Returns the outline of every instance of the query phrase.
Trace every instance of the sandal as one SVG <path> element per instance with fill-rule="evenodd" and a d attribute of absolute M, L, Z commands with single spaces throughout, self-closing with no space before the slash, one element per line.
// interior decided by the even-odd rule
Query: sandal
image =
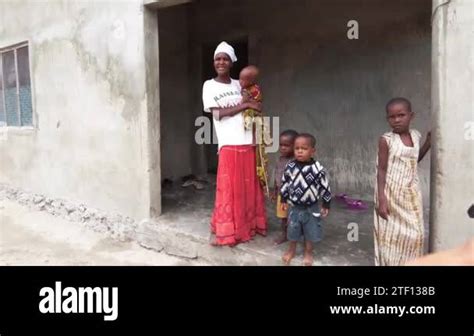
<path fill-rule="evenodd" d="M 353 209 L 360 210 L 364 210 L 368 209 L 368 207 L 365 203 L 360 200 L 347 200 L 346 203 L 348 207 Z"/>
<path fill-rule="evenodd" d="M 196 180 L 188 180 L 182 184 L 182 187 L 187 188 L 185 187 L 193 186 L 196 190 L 200 190 L 204 189 L 204 183 L 200 181 Z"/>

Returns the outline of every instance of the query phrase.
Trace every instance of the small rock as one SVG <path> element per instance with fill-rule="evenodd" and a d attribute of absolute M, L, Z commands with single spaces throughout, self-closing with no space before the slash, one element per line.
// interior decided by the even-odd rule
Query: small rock
<path fill-rule="evenodd" d="M 67 217 L 68 220 L 77 222 L 81 221 L 82 215 L 82 214 L 77 211 L 72 211 L 74 212 L 69 213 Z"/>
<path fill-rule="evenodd" d="M 123 217 L 121 215 L 117 214 L 113 215 L 111 218 L 111 222 L 119 223 L 123 221 Z"/>
<path fill-rule="evenodd" d="M 34 196 L 33 201 L 36 205 L 37 204 L 44 201 L 44 197 L 39 195 L 35 195 L 37 196 Z"/>
<path fill-rule="evenodd" d="M 29 202 L 30 198 L 30 196 L 29 195 L 25 193 L 21 193 L 19 199 L 18 198 L 19 203 L 23 204 L 27 204 Z"/>
<path fill-rule="evenodd" d="M 51 204 L 47 204 L 45 201 L 45 205 L 44 210 L 45 210 L 49 213 L 50 213 L 54 212 L 54 208 Z"/>
<path fill-rule="evenodd" d="M 53 208 L 49 213 L 57 217 L 61 215 L 60 210 L 58 209 Z"/>
<path fill-rule="evenodd" d="M 100 233 L 106 232 L 107 228 L 99 222 L 96 220 L 92 219 L 86 223 L 87 227 L 88 227 L 97 232 L 102 232 Z"/>
<path fill-rule="evenodd" d="M 131 218 L 130 217 L 126 217 L 124 222 L 125 222 L 126 225 L 134 226 L 135 225 L 135 221 Z"/>
<path fill-rule="evenodd" d="M 53 207 L 56 208 L 60 208 L 62 206 L 62 202 L 60 201 L 53 201 L 52 204 Z"/>
<path fill-rule="evenodd" d="M 96 217 L 96 213 L 98 213 L 93 209 L 88 209 L 84 212 L 83 217 L 84 218 L 88 219 L 90 218 L 94 218 Z"/>
<path fill-rule="evenodd" d="M 153 237 L 151 237 L 147 235 L 142 234 L 138 234 L 137 237 L 138 243 L 142 246 L 148 249 L 152 249 L 158 252 L 161 252 L 164 248 L 163 244 L 159 241 Z"/>
<path fill-rule="evenodd" d="M 58 209 L 57 210 L 58 215 L 63 217 L 67 217 L 69 213 L 65 207 L 62 207 Z"/>
<path fill-rule="evenodd" d="M 65 206 L 65 208 L 68 214 L 76 210 L 76 209 L 75 205 L 74 205 L 70 203 L 66 203 Z"/>

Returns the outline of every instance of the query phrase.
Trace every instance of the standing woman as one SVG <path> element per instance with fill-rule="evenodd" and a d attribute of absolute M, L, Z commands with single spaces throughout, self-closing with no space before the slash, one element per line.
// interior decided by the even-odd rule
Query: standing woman
<path fill-rule="evenodd" d="M 217 47 L 214 54 L 214 66 L 217 76 L 213 79 L 207 80 L 203 86 L 203 99 L 204 111 L 212 113 L 218 141 L 219 153 L 215 205 L 211 221 L 211 230 L 215 237 L 211 244 L 216 245 L 233 245 L 250 240 L 256 234 L 266 235 L 267 226 L 263 193 L 256 174 L 255 148 L 252 144 L 252 132 L 244 130 L 244 122 L 242 112 L 249 108 L 261 111 L 261 104 L 254 101 L 243 101 L 239 81 L 230 78 L 230 69 L 237 60 L 233 47 L 223 41 Z"/>

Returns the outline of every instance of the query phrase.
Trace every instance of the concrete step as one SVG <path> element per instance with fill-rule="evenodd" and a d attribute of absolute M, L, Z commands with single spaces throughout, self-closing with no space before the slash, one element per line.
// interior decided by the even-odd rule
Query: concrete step
<path fill-rule="evenodd" d="M 223 246 L 219 247 L 211 246 L 208 238 L 196 233 L 192 233 L 188 230 L 183 230 L 170 225 L 166 222 L 158 219 L 144 221 L 139 224 L 136 230 L 135 240 L 143 247 L 183 258 L 196 259 L 205 264 L 223 266 L 283 266 L 281 258 L 288 244 L 274 246 L 273 241 L 279 233 L 275 231 L 268 237 L 257 236 L 249 242 L 232 247 Z M 336 246 L 330 241 L 316 244 L 314 266 L 355 265 L 372 265 L 372 260 L 364 255 L 360 255 L 357 250 L 353 251 L 343 246 Z M 302 246 L 298 245 L 297 254 L 291 265 L 297 266 L 303 264 L 303 253 Z"/>
<path fill-rule="evenodd" d="M 136 230 L 136 239 L 140 245 L 146 248 L 184 258 L 197 259 L 211 265 L 244 266 L 271 265 L 282 265 L 281 259 L 281 255 L 277 253 L 270 253 L 250 247 L 251 243 L 247 244 L 240 244 L 234 247 L 216 247 L 209 244 L 209 240 L 199 235 L 187 232 L 176 228 L 156 220 L 148 220 L 140 223 Z M 256 236 L 255 240 L 264 239 Z"/>

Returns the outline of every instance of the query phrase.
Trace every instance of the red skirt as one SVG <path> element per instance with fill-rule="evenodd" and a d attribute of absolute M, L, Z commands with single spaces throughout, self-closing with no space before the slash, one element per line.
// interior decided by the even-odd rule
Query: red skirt
<path fill-rule="evenodd" d="M 219 245 L 234 245 L 238 243 L 248 241 L 256 234 L 266 235 L 267 225 L 264 194 L 259 182 L 256 172 L 256 166 L 255 147 L 251 145 L 241 145 L 237 146 L 223 146 L 220 150 L 219 155 L 216 190 L 216 200 L 211 222 L 211 230 L 216 236 L 215 244 Z"/>

